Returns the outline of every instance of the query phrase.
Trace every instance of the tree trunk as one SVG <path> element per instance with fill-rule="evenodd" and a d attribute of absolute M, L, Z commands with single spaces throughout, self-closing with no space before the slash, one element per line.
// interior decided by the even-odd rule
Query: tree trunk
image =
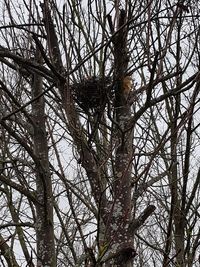
<path fill-rule="evenodd" d="M 127 48 L 126 49 L 127 41 L 127 27 L 125 26 L 126 20 L 126 12 L 122 9 L 119 14 L 118 23 L 118 32 L 115 37 L 113 43 L 114 47 L 115 85 L 115 114 L 116 126 L 114 124 L 113 137 L 117 142 L 118 145 L 115 152 L 115 162 L 113 188 L 113 200 L 111 208 L 111 216 L 109 226 L 107 232 L 109 236 L 107 238 L 110 244 L 110 248 L 108 252 L 108 259 L 112 258 L 106 262 L 106 267 L 116 266 L 117 267 L 127 267 L 132 266 L 132 262 L 135 255 L 135 251 L 133 245 L 133 235 L 130 234 L 129 227 L 132 217 L 131 186 L 132 157 L 133 155 L 133 131 L 128 129 L 129 125 L 128 124 L 131 114 L 131 109 L 128 101 L 127 94 L 124 90 L 123 83 L 126 73 L 128 63 Z"/>
<path fill-rule="evenodd" d="M 36 164 L 36 186 L 37 198 L 41 204 L 36 206 L 37 218 L 36 226 L 37 246 L 37 266 L 40 267 L 44 266 L 49 267 L 56 267 L 55 254 L 54 236 L 53 221 L 53 211 L 52 188 L 51 175 L 49 167 L 48 155 L 47 136 L 45 125 L 45 106 L 44 97 L 42 96 L 35 100 L 33 99 L 42 93 L 42 78 L 38 74 L 34 74 L 33 89 L 33 94 L 32 113 L 34 125 L 34 147 L 35 153 L 38 157 L 38 161 Z M 39 56 L 39 50 L 36 57 L 38 61 L 40 61 Z"/>

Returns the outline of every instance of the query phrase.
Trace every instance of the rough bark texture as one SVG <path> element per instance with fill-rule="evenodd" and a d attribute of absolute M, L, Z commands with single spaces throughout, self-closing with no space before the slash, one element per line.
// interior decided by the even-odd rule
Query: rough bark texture
<path fill-rule="evenodd" d="M 7 244 L 7 240 L 4 239 L 0 233 L 0 242 L 1 254 L 5 259 L 8 267 L 19 267 L 19 266 L 16 260 L 14 253 Z"/>
<path fill-rule="evenodd" d="M 45 106 L 44 99 L 45 98 L 41 97 L 34 101 L 32 105 L 32 113 L 34 124 L 34 147 L 35 153 L 38 157 L 38 161 L 36 165 L 36 186 L 37 198 L 41 204 L 36 206 L 37 218 L 36 226 L 37 244 L 37 266 L 40 267 L 44 266 L 49 267 L 56 267 L 55 254 L 54 240 L 53 217 L 53 209 L 52 190 L 51 175 L 49 167 L 48 156 L 47 135 L 45 125 Z M 37 97 L 38 95 L 42 93 L 42 79 L 39 75 L 35 74 L 33 82 L 33 98 Z M 37 60 L 41 61 L 40 60 L 40 54 L 38 50 Z"/>
<path fill-rule="evenodd" d="M 115 171 L 113 185 L 113 201 L 110 213 L 111 215 L 109 226 L 107 231 L 109 235 L 107 238 L 111 248 L 108 250 L 107 257 L 112 259 L 107 262 L 106 266 L 132 266 L 132 261 L 135 255 L 135 252 L 133 244 L 133 235 L 130 234 L 129 229 L 129 225 L 132 217 L 131 188 L 131 177 L 133 149 L 133 137 L 132 130 L 127 130 L 129 121 L 131 116 L 131 109 L 123 90 L 123 80 L 126 75 L 126 71 L 128 63 L 128 58 L 126 49 L 127 27 L 124 27 L 126 20 L 126 14 L 124 10 L 121 10 L 119 14 L 118 31 L 119 31 L 115 37 L 113 43 L 114 47 L 115 85 L 115 110 L 116 122 L 115 129 L 113 132 L 113 136 L 117 141 L 118 145 L 115 154 Z"/>

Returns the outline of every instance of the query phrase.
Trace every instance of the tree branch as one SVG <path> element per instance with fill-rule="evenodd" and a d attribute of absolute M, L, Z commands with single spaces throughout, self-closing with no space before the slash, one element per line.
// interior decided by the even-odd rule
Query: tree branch
<path fill-rule="evenodd" d="M 34 203 L 36 204 L 40 204 L 41 206 L 41 204 L 34 195 L 35 191 L 30 191 L 26 188 L 25 187 L 14 182 L 3 175 L 0 175 L 0 181 L 11 187 L 19 192 L 25 196 Z"/>
<path fill-rule="evenodd" d="M 144 211 L 140 214 L 138 218 L 132 221 L 129 226 L 129 230 L 132 235 L 137 231 L 139 227 L 141 227 L 151 214 L 155 211 L 156 207 L 153 205 L 148 205 L 150 206 L 146 207 Z"/>

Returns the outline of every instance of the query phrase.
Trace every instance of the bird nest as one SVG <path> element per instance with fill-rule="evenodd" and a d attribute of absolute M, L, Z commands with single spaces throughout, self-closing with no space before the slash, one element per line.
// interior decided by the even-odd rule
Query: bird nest
<path fill-rule="evenodd" d="M 75 83 L 72 85 L 72 89 L 73 97 L 75 101 L 82 109 L 84 111 L 87 113 L 90 111 L 96 111 L 100 110 L 105 107 L 106 101 L 107 98 L 110 97 L 112 85 L 112 82 L 110 78 L 106 77 L 102 78 L 98 77 L 89 77 L 91 78 L 84 79 L 80 82 L 79 83 Z"/>

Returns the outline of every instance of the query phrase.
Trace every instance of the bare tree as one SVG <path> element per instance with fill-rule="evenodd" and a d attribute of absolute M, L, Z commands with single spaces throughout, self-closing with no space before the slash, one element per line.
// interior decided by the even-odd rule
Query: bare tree
<path fill-rule="evenodd" d="M 199 216 L 199 203 L 198 199 L 200 178 L 199 159 L 199 123 L 198 119 L 200 82 L 199 65 L 199 12 L 198 1 L 158 1 L 154 0 L 140 1 L 86 1 L 70 0 L 61 2 L 48 0 L 41 2 L 32 0 L 15 2 L 5 0 L 1 2 L 0 53 L 1 71 L 0 84 L 1 118 L 0 189 L 1 207 L 0 246 L 2 266 L 91 266 L 127 266 L 180 266 L 184 267 L 199 266 L 200 245 Z"/>

